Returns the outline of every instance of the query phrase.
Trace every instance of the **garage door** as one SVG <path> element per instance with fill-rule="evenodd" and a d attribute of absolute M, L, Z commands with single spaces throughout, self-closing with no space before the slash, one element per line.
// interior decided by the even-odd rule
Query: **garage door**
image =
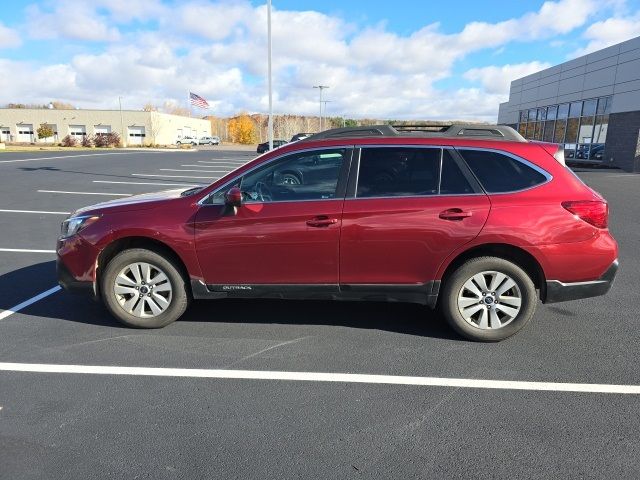
<path fill-rule="evenodd" d="M 105 135 L 111 133 L 111 126 L 109 125 L 95 125 L 94 127 L 96 136 L 97 135 Z"/>
<path fill-rule="evenodd" d="M 128 143 L 131 145 L 140 145 L 144 143 L 145 133 L 145 127 L 130 126 L 128 129 Z"/>
<path fill-rule="evenodd" d="M 10 128 L 8 127 L 0 127 L 0 142 L 6 142 L 10 141 Z"/>
<path fill-rule="evenodd" d="M 69 128 L 70 135 L 76 137 L 77 141 L 81 141 L 82 139 L 86 134 L 86 127 L 83 125 L 70 125 Z"/>
<path fill-rule="evenodd" d="M 17 142 L 33 142 L 33 125 L 29 124 L 18 124 L 17 127 Z"/>

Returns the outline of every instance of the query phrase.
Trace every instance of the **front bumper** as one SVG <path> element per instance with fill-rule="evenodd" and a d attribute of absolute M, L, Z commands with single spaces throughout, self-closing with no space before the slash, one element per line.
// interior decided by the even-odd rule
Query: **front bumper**
<path fill-rule="evenodd" d="M 56 272 L 59 285 L 67 291 L 71 293 L 94 295 L 95 294 L 94 289 L 93 282 L 89 281 L 80 281 L 75 279 L 59 257 L 56 260 Z"/>
<path fill-rule="evenodd" d="M 573 300 L 604 295 L 611 289 L 618 269 L 619 263 L 616 259 L 599 279 L 592 281 L 565 283 L 555 280 L 546 281 L 546 294 L 544 303 L 553 303 Z"/>

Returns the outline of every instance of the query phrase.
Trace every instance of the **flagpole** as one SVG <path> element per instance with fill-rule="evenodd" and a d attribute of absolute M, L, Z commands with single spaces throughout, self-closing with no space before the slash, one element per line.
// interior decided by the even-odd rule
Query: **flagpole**
<path fill-rule="evenodd" d="M 187 108 L 189 112 L 189 117 L 193 116 L 192 115 L 191 108 L 191 104 L 190 93 L 191 92 L 187 91 Z"/>
<path fill-rule="evenodd" d="M 268 134 L 269 150 L 273 150 L 273 111 L 272 88 L 272 49 L 271 26 L 271 12 L 272 4 L 271 0 L 268 0 L 267 7 L 267 17 L 268 39 L 268 100 L 269 104 L 268 121 Z"/>

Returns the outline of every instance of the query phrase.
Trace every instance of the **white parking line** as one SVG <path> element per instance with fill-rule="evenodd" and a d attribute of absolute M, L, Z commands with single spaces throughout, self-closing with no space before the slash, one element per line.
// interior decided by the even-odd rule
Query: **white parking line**
<path fill-rule="evenodd" d="M 64 194 L 87 195 L 94 195 L 117 196 L 130 196 L 134 194 L 125 193 L 117 193 L 95 192 L 83 192 L 65 191 L 43 190 L 38 190 L 39 193 L 55 193 Z"/>
<path fill-rule="evenodd" d="M 203 184 L 197 184 L 175 183 L 168 183 L 146 182 L 137 182 L 115 181 L 95 181 L 94 179 L 93 183 L 119 184 L 143 185 L 147 185 L 170 186 L 175 186 L 179 187 L 184 186 L 189 186 L 193 187 L 197 186 L 201 186 Z"/>
<path fill-rule="evenodd" d="M 143 174 L 133 173 L 132 176 L 152 177 L 175 178 L 182 178 L 205 179 L 217 179 L 221 177 L 219 176 L 196 176 L 174 175 L 163 175 L 147 174 Z"/>
<path fill-rule="evenodd" d="M 160 168 L 159 171 L 163 171 L 182 172 L 190 172 L 211 173 L 225 173 L 229 171 L 228 169 L 205 170 L 187 169 L 176 169 L 164 168 Z"/>
<path fill-rule="evenodd" d="M 227 168 L 233 168 L 234 165 L 205 165 L 193 164 L 189 164 L 187 165 L 181 165 L 181 167 L 190 167 L 209 168 L 215 168 L 217 167 L 229 169 Z"/>
<path fill-rule="evenodd" d="M 10 363 L 0 363 L 0 371 L 22 372 L 112 375 L 205 378 L 230 379 L 296 381 L 377 384 L 463 388 L 510 390 L 568 392 L 591 393 L 627 394 L 640 395 L 640 385 L 541 382 L 430 377 L 402 376 L 363 374 L 281 371 L 170 368 L 101 366 L 52 364 Z"/>
<path fill-rule="evenodd" d="M 6 248 L 0 248 L 0 252 L 11 252 L 32 253 L 56 253 L 56 251 L 54 250 L 28 249 L 24 249 Z"/>
<path fill-rule="evenodd" d="M 241 160 L 236 162 L 226 161 L 198 161 L 198 163 L 211 164 L 222 164 L 237 165 L 241 165 L 247 163 L 248 161 Z"/>
<path fill-rule="evenodd" d="M 22 210 L 18 210 L 0 209 L 0 212 L 11 213 L 27 213 L 46 214 L 63 215 L 67 215 L 71 213 L 72 212 L 68 212 L 46 211 L 40 211 Z"/>
<path fill-rule="evenodd" d="M 95 156 L 118 155 L 128 155 L 136 153 L 146 153 L 144 152 L 124 152 L 120 153 L 97 153 L 87 154 L 69 155 L 61 156 L 45 157 L 24 159 L 6 160 L 0 161 L 0 163 L 4 163 L 23 162 L 44 160 L 59 159 L 65 159 L 81 157 Z"/>
<path fill-rule="evenodd" d="M 61 290 L 61 286 L 56 286 L 39 294 L 23 302 L 0 313 L 0 321 L 15 313 L 44 298 L 48 296 Z"/>

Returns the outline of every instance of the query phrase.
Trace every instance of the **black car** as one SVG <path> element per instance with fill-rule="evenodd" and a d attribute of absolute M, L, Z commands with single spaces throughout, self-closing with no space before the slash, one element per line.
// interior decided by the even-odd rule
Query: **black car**
<path fill-rule="evenodd" d="M 269 142 L 263 142 L 265 143 L 260 143 L 257 147 L 257 153 L 264 153 L 268 151 L 269 151 Z M 273 147 L 276 148 L 280 147 L 288 143 L 286 140 L 273 140 Z"/>
<path fill-rule="evenodd" d="M 314 134 L 310 133 L 297 133 L 291 138 L 290 142 L 298 141 L 300 140 L 304 140 Z"/>

